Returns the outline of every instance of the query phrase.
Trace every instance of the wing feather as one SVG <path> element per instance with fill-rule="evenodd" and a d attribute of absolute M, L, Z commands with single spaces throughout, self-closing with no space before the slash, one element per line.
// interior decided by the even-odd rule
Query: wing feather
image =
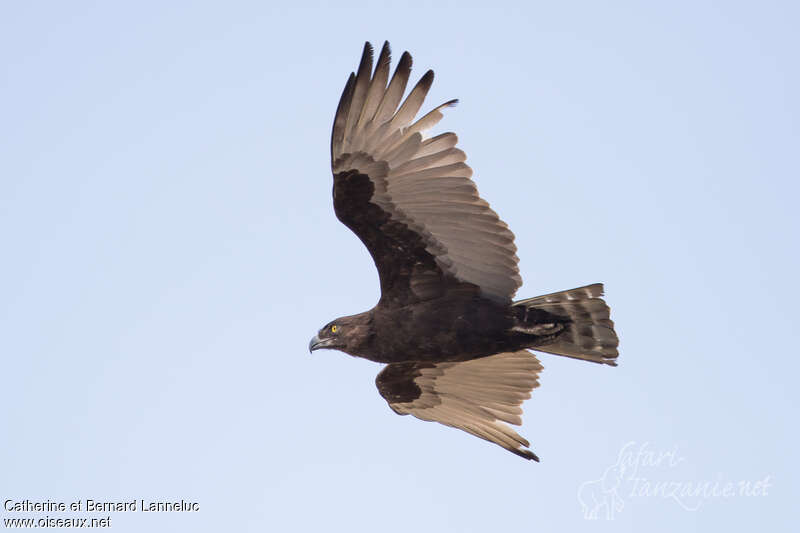
<path fill-rule="evenodd" d="M 453 147 L 457 144 L 458 138 L 454 133 L 448 132 L 436 136 L 432 138 L 427 139 L 423 142 L 417 155 L 419 157 L 423 157 L 430 154 L 446 150 Z"/>
<path fill-rule="evenodd" d="M 384 45 L 378 59 L 375 73 L 369 85 L 365 102 L 356 127 L 357 130 L 364 128 L 371 122 L 385 92 L 390 68 L 391 58 L 390 48 L 387 41 Z"/>
<path fill-rule="evenodd" d="M 521 425 L 522 403 L 538 385 L 538 374 L 543 369 L 537 358 L 525 349 L 462 362 L 432 363 L 396 363 L 388 365 L 376 378 L 377 387 L 394 411 L 401 415 L 410 414 L 422 420 L 436 422 L 459 429 L 496 444 L 522 457 L 539 461 L 538 457 L 528 449 L 530 443 L 506 424 Z"/>
<path fill-rule="evenodd" d="M 388 88 L 384 94 L 380 106 L 375 115 L 375 121 L 381 123 L 390 118 L 401 101 L 409 80 L 412 64 L 412 57 L 408 52 L 404 52 L 402 55 Z"/>
<path fill-rule="evenodd" d="M 357 122 L 361 115 L 366 98 L 368 88 L 370 83 L 373 61 L 373 49 L 370 43 L 366 42 L 356 77 L 345 127 L 344 145 L 347 146 L 355 134 Z"/>

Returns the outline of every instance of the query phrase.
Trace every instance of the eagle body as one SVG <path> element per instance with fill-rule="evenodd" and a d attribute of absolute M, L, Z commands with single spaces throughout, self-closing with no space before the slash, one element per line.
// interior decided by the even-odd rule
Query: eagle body
<path fill-rule="evenodd" d="M 514 295 L 521 284 L 513 232 L 478 194 L 465 153 L 456 147 L 458 138 L 452 131 L 429 137 L 425 133 L 440 121 L 443 109 L 457 103 L 451 100 L 415 120 L 435 76 L 429 69 L 404 99 L 413 60 L 404 52 L 390 80 L 390 48 L 385 42 L 373 72 L 373 48 L 366 42 L 357 73 L 350 73 L 335 115 L 331 140 L 334 210 L 338 219 L 355 233 L 369 251 L 379 273 L 381 298 L 373 310 L 332 320 L 312 338 L 308 349 L 334 349 L 387 365 L 376 377 L 376 387 L 395 412 L 455 427 L 496 444 L 524 458 L 538 460 L 526 441 L 506 424 L 521 425 L 521 404 L 537 385 L 541 364 L 528 349 L 615 366 L 618 341 L 600 283 L 516 301 Z"/>
<path fill-rule="evenodd" d="M 441 297 L 434 300 L 398 307 L 380 304 L 364 315 L 364 321 L 367 325 L 367 342 L 349 353 L 380 363 L 397 363 L 407 361 L 465 361 L 523 347 L 531 343 L 531 339 L 523 340 L 525 336 L 511 331 L 514 319 L 509 310 L 493 302 L 477 298 L 466 302 L 460 298 Z"/>

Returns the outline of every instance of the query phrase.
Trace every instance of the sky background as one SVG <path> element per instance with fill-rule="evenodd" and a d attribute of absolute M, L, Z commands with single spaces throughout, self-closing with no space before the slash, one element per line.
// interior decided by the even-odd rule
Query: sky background
<path fill-rule="evenodd" d="M 267 2 L 3 2 L 0 12 L 0 492 L 1 500 L 197 501 L 197 513 L 112 513 L 112 531 L 557 531 L 792 530 L 800 489 L 797 428 L 800 336 L 797 323 L 799 145 L 797 2 L 571 2 L 388 4 L 322 3 L 298 8 Z M 480 191 L 516 234 L 523 284 L 521 298 L 603 281 L 621 342 L 617 369 L 542 354 L 541 386 L 525 405 L 524 434 L 543 461 L 533 464 L 457 430 L 393 414 L 374 386 L 377 364 L 332 351 L 307 352 L 308 339 L 331 318 L 369 309 L 380 297 L 376 271 L 363 245 L 333 217 L 328 137 L 339 95 L 367 40 L 379 47 L 384 40 L 415 57 L 414 81 L 429 67 L 437 74 L 425 108 L 459 97 L 434 132 L 457 131 Z M 647 483 L 686 489 L 704 485 L 711 493 L 681 497 L 644 490 Z M 87 513 L 17 513 L 0 510 L 1 518 L 86 517 Z"/>

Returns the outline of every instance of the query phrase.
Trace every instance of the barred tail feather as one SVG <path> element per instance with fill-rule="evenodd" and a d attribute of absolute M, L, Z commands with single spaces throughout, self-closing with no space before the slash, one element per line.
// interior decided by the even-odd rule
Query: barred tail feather
<path fill-rule="evenodd" d="M 610 310 L 603 299 L 603 285 L 600 283 L 514 302 L 514 306 L 539 309 L 570 320 L 564 332 L 559 335 L 553 343 L 532 347 L 533 350 L 616 366 L 618 341 L 613 322 L 610 318 Z"/>

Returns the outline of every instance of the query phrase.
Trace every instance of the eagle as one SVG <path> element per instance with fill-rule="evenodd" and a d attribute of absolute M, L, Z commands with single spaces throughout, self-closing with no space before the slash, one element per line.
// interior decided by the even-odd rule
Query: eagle
<path fill-rule="evenodd" d="M 403 53 L 390 79 L 390 43 L 383 45 L 373 72 L 373 47 L 366 42 L 357 72 L 349 75 L 338 105 L 332 127 L 331 154 L 334 211 L 338 219 L 355 233 L 370 252 L 379 273 L 381 297 L 372 310 L 331 320 L 311 339 L 308 350 L 333 349 L 386 365 L 376 378 L 377 389 L 396 413 L 457 428 L 493 443 L 525 459 L 539 461 L 529 442 L 508 425 L 521 425 L 522 404 L 538 384 L 542 366 L 531 350 L 616 366 L 618 341 L 600 283 L 517 301 L 513 297 L 521 284 L 513 232 L 478 194 L 465 153 L 456 147 L 458 138 L 452 131 L 429 137 L 425 133 L 440 121 L 443 109 L 455 105 L 457 100 L 448 101 L 415 120 L 435 77 L 429 69 L 404 99 L 413 61 L 409 52 Z"/>

